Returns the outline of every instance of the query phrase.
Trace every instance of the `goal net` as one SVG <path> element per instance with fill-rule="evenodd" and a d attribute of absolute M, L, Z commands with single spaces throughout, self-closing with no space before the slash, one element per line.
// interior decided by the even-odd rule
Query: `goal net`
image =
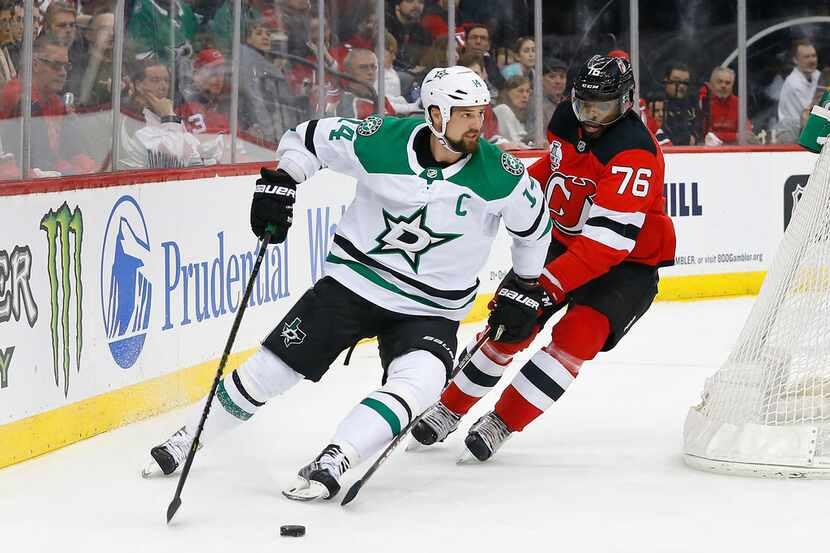
<path fill-rule="evenodd" d="M 705 382 L 701 403 L 690 408 L 684 427 L 684 459 L 690 466 L 711 471 L 763 477 L 798 478 L 830 478 L 830 215 L 830 148 L 826 145 L 798 203 L 755 303 L 732 352 L 721 368 Z"/>

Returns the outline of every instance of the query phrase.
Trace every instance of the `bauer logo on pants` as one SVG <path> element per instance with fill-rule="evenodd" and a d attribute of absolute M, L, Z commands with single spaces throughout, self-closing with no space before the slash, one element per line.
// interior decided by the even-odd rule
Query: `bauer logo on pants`
<path fill-rule="evenodd" d="M 284 339 L 284 343 L 286 347 L 296 344 L 302 344 L 306 336 L 305 332 L 299 328 L 301 322 L 301 318 L 296 318 L 290 323 L 285 323 L 281 335 Z"/>

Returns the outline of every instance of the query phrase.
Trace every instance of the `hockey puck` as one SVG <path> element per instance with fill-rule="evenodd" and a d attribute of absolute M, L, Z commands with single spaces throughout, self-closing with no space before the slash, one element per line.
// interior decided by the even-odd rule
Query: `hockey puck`
<path fill-rule="evenodd" d="M 299 525 L 284 525 L 280 527 L 280 535 L 286 537 L 303 537 L 306 532 L 305 526 Z"/>

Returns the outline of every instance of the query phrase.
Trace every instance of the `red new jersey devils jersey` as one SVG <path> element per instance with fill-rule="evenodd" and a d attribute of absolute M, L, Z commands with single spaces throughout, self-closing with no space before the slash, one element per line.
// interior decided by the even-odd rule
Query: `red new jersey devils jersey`
<path fill-rule="evenodd" d="M 664 161 L 661 149 L 642 121 L 631 111 L 592 141 L 583 133 L 569 101 L 563 101 L 557 108 L 549 123 L 548 138 L 551 143 L 549 154 L 535 162 L 527 171 L 541 183 L 545 192 L 553 225 L 553 237 L 568 249 L 546 265 L 546 275 L 560 284 L 564 292 L 568 292 L 605 273 L 611 268 L 624 261 L 654 266 L 673 265 L 676 240 L 672 220 L 664 213 Z"/>
<path fill-rule="evenodd" d="M 228 134 L 230 130 L 230 123 L 227 115 L 219 110 L 215 107 L 210 107 L 201 101 L 200 97 L 195 97 L 183 104 L 180 109 L 180 115 L 188 131 L 194 134 L 208 133 L 215 134 Z"/>

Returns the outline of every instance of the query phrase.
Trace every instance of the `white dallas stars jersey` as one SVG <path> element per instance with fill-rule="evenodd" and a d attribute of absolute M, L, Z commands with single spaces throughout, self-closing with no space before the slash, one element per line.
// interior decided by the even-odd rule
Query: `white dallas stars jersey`
<path fill-rule="evenodd" d="M 277 151 L 280 167 L 301 183 L 324 166 L 357 178 L 356 196 L 339 223 L 324 272 L 372 303 L 399 313 L 445 317 L 454 320 L 462 320 L 473 304 L 479 282 L 477 277 L 488 256 L 502 218 L 513 239 L 512 256 L 514 269 L 518 275 L 533 278 L 540 274 L 549 244 L 551 224 L 540 185 L 528 176 L 519 160 L 480 139 L 478 152 L 446 167 L 420 167 L 413 144 L 416 134 L 427 126 L 422 120 L 372 116 L 364 120 L 333 118 L 308 121 L 285 133 Z"/>

